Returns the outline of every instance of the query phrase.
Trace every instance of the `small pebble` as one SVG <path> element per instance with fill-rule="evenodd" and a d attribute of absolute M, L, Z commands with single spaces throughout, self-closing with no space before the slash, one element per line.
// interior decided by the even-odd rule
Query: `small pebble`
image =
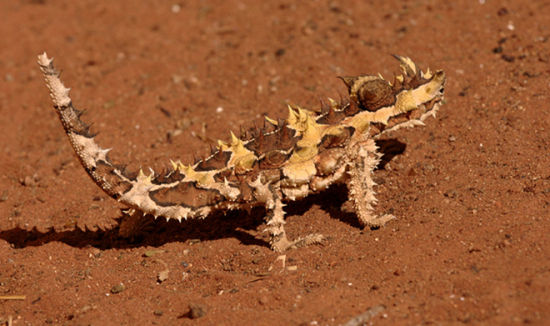
<path fill-rule="evenodd" d="M 146 257 L 151 257 L 159 253 L 165 252 L 162 250 L 148 250 L 150 251 L 146 251 L 143 256 Z"/>
<path fill-rule="evenodd" d="M 191 303 L 190 305 L 189 303 L 189 308 L 188 317 L 191 319 L 196 319 L 202 317 L 206 314 L 206 308 L 204 305 Z"/>
<path fill-rule="evenodd" d="M 164 270 L 160 272 L 159 272 L 157 277 L 157 281 L 160 283 L 168 279 L 169 275 L 169 270 Z"/>
<path fill-rule="evenodd" d="M 117 294 L 125 290 L 125 288 L 124 284 L 120 283 L 111 288 L 110 292 L 114 294 Z"/>
<path fill-rule="evenodd" d="M 173 4 L 171 7 L 171 12 L 174 13 L 179 13 L 181 10 L 181 6 L 178 4 Z"/>

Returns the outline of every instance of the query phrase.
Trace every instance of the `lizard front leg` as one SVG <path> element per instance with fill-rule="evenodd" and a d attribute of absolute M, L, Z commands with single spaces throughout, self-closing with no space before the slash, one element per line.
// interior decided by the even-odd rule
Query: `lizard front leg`
<path fill-rule="evenodd" d="M 362 225 L 372 227 L 379 227 L 384 225 L 389 221 L 396 218 L 388 213 L 380 216 L 373 213 L 373 206 L 377 201 L 374 189 L 375 183 L 372 177 L 372 173 L 379 162 L 381 155 L 378 151 L 374 140 L 365 135 L 360 140 L 348 147 L 349 169 L 348 173 L 350 177 L 347 182 L 350 200 L 353 209 L 357 215 L 359 220 Z"/>

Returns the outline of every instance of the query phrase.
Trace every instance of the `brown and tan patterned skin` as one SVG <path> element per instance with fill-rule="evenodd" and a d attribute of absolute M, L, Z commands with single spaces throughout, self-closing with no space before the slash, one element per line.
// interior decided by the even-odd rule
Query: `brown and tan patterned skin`
<path fill-rule="evenodd" d="M 51 59 L 45 53 L 38 56 L 38 63 L 43 73 L 56 110 L 68 137 L 82 165 L 91 177 L 107 194 L 128 206 L 130 215 L 141 217 L 147 215 L 172 219 L 204 218 L 213 210 L 247 209 L 253 206 L 263 205 L 267 211 L 266 221 L 272 249 L 280 252 L 290 248 L 302 246 L 322 241 L 322 235 L 314 234 L 295 240 L 288 240 L 284 227 L 284 202 L 293 201 L 323 190 L 337 182 L 344 182 L 349 190 L 349 200 L 361 223 L 366 226 L 381 226 L 395 217 L 388 215 L 378 216 L 373 213 L 373 205 L 376 201 L 372 173 L 381 158 L 374 141 L 381 135 L 400 128 L 421 125 L 427 117 L 434 116 L 443 100 L 445 76 L 443 71 L 423 72 L 407 57 L 394 56 L 400 61 L 402 73 L 389 82 L 380 76 L 366 75 L 354 77 L 340 77 L 349 88 L 349 100 L 341 104 L 329 99 L 329 104 L 318 112 L 295 106 L 288 106 L 288 117 L 283 120 L 265 119 L 273 126 L 272 131 L 255 130 L 239 138 L 232 133 L 229 142 L 219 141 L 218 146 L 209 157 L 189 165 L 172 160 L 172 170 L 159 176 L 152 171 L 147 176 L 141 169 L 135 178 L 125 172 L 124 166 L 112 162 L 108 155 L 109 149 L 103 149 L 97 144 L 86 123 L 80 119 L 81 112 L 73 106 L 68 89 L 62 83 Z M 131 227 L 121 226 L 121 233 L 130 233 Z"/>

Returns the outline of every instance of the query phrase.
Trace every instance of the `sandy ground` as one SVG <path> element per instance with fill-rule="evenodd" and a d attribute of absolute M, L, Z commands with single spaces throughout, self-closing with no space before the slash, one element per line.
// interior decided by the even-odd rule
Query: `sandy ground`
<path fill-rule="evenodd" d="M 358 325 L 360 321 L 377 325 L 414 324 L 550 324 L 550 154 L 549 92 L 550 88 L 550 3 L 546 1 L 376 1 L 376 5 L 358 1 L 119 1 L 15 0 L 0 2 L 0 130 L 0 325 L 188 325 Z M 130 242 L 115 236 L 122 207 L 97 189 L 78 163 L 52 108 L 35 57 L 44 50 L 55 57 L 78 108 L 86 108 L 103 147 L 112 147 L 115 157 L 136 167 L 162 167 L 174 158 L 187 162 L 207 153 L 212 140 L 228 138 L 228 131 L 260 121 L 263 114 L 283 118 L 288 102 L 315 108 L 321 98 L 345 95 L 345 88 L 335 76 L 378 72 L 387 77 L 399 71 L 393 53 L 412 57 L 422 68 L 443 69 L 447 72 L 446 105 L 422 128 L 401 130 L 387 137 L 389 161 L 376 172 L 380 202 L 376 210 L 395 214 L 399 218 L 377 230 L 361 229 L 353 215 L 340 212 L 347 193 L 340 187 L 289 205 L 287 229 L 292 237 L 319 231 L 329 238 L 322 244 L 286 252 L 285 264 L 267 245 L 261 214 L 237 212 L 182 224 L 157 221 Z"/>

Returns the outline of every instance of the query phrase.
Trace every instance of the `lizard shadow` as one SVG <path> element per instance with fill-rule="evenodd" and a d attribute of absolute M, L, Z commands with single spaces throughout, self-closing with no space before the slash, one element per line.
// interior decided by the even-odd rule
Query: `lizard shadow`
<path fill-rule="evenodd" d="M 28 230 L 17 227 L 6 230 L 0 230 L 0 238 L 8 242 L 15 248 L 23 248 L 43 245 L 52 242 L 61 242 L 76 248 L 94 247 L 105 250 L 144 247 L 148 246 L 157 247 L 170 242 L 199 242 L 233 237 L 239 240 L 242 244 L 269 247 L 266 234 L 262 236 L 262 231 L 256 231 L 260 225 L 264 223 L 265 209 L 261 207 L 251 209 L 250 213 L 240 210 L 231 211 L 225 214 L 221 212 L 215 212 L 205 219 L 193 219 L 180 223 L 174 220 L 168 221 L 161 218 L 149 222 L 146 227 L 129 240 L 118 236 L 119 226 L 109 229 L 56 231 L 52 229 L 44 232 L 34 229 Z M 362 228 L 355 214 L 341 211 L 341 207 L 348 200 L 347 187 L 342 184 L 337 184 L 324 191 L 290 203 L 285 208 L 287 218 L 302 215 L 309 210 L 312 206 L 317 205 L 329 214 L 331 218 L 337 219 L 353 227 Z M 406 145 L 394 139 L 376 141 L 382 155 L 377 169 L 384 169 L 385 165 L 394 157 L 404 152 Z"/>
<path fill-rule="evenodd" d="M 386 164 L 390 162 L 395 156 L 400 155 L 406 150 L 406 144 L 397 140 L 398 139 L 391 138 L 389 139 L 382 139 L 376 140 L 376 144 L 379 149 L 379 151 L 382 155 L 378 164 L 377 169 L 385 169 Z"/>

